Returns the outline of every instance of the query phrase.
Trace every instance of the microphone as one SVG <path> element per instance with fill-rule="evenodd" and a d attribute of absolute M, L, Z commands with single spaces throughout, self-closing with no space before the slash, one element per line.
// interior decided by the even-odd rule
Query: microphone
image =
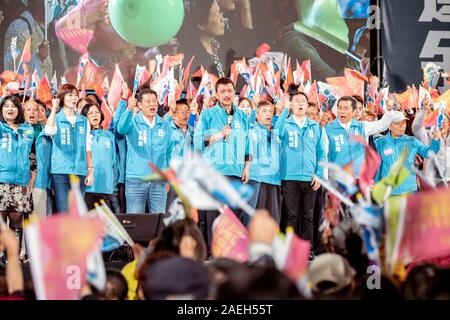
<path fill-rule="evenodd" d="M 231 126 L 233 117 L 232 115 L 228 115 L 227 122 L 229 123 L 227 124 L 230 128 Z M 227 135 L 224 139 L 225 143 L 227 141 L 228 137 Z"/>

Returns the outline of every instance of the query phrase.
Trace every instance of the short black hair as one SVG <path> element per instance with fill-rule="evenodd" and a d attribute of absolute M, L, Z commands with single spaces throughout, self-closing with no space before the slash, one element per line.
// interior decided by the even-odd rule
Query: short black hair
<path fill-rule="evenodd" d="M 183 98 L 184 99 L 180 99 L 176 100 L 176 104 L 184 104 L 188 106 L 189 106 L 188 100 Z"/>
<path fill-rule="evenodd" d="M 308 96 L 304 92 L 299 90 L 300 86 L 298 85 L 292 84 L 290 85 L 289 86 L 287 92 L 289 94 L 289 98 L 291 102 L 295 96 L 298 95 L 303 95 L 306 99 L 309 104 L 309 101 Z"/>
<path fill-rule="evenodd" d="M 138 102 L 142 102 L 143 96 L 147 94 L 151 94 L 155 96 L 158 100 L 158 97 L 157 92 L 150 88 L 151 87 L 144 86 L 139 89 L 136 94 L 136 98 Z"/>
<path fill-rule="evenodd" d="M 106 272 L 107 280 L 107 284 L 103 293 L 103 294 L 107 300 L 126 300 L 128 292 L 128 284 L 125 278 L 119 271 L 112 269 L 108 269 Z"/>
<path fill-rule="evenodd" d="M 364 100 L 361 96 L 357 95 L 353 95 L 352 97 L 358 102 L 362 104 L 364 107 Z"/>
<path fill-rule="evenodd" d="M 226 85 L 230 84 L 235 88 L 234 82 L 230 79 L 226 77 L 221 77 L 223 78 L 218 79 L 215 85 L 215 91 L 217 92 L 219 85 Z"/>
<path fill-rule="evenodd" d="M 337 103 L 337 107 L 342 101 L 346 101 L 351 102 L 352 109 L 355 110 L 356 110 L 357 106 L 357 100 L 351 96 L 344 96 L 340 98 Z"/>
<path fill-rule="evenodd" d="M 0 106 L 0 121 L 4 123 L 6 122 L 6 121 L 3 116 L 3 108 L 7 101 L 11 101 L 13 104 L 18 110 L 18 114 L 15 120 L 14 121 L 15 124 L 19 124 L 24 122 L 23 108 L 21 103 L 18 97 L 14 95 L 9 95 L 2 100 Z"/>

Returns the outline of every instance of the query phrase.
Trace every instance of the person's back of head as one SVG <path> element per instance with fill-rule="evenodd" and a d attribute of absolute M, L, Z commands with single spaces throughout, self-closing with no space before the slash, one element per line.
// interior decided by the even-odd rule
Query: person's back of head
<path fill-rule="evenodd" d="M 351 295 L 351 299 L 366 300 L 375 300 L 394 301 L 403 300 L 399 290 L 393 282 L 387 277 L 383 275 L 379 275 L 379 279 L 372 278 L 377 275 L 368 274 L 361 277 Z"/>
<path fill-rule="evenodd" d="M 450 300 L 450 269 L 449 268 L 445 269 L 438 269 L 436 274 L 433 280 L 429 285 L 428 294 L 428 299 L 435 300 Z"/>
<path fill-rule="evenodd" d="M 430 292 L 432 284 L 436 281 L 436 277 L 439 271 L 439 267 L 433 264 L 425 263 L 416 266 L 410 270 L 403 284 L 402 289 L 404 298 L 408 300 L 425 300 L 430 299 Z"/>
<path fill-rule="evenodd" d="M 110 269 L 106 271 L 107 279 L 106 286 L 103 294 L 107 300 L 126 300 L 127 295 L 128 291 L 128 285 L 126 280 L 124 276 L 117 270 Z"/>
<path fill-rule="evenodd" d="M 193 248 L 193 258 L 191 254 L 188 255 L 197 261 L 202 262 L 206 259 L 206 245 L 202 234 L 195 222 L 191 219 L 183 219 L 175 222 L 166 227 L 158 239 L 155 246 L 154 252 L 168 251 L 185 256 L 180 250 L 181 244 L 182 246 L 183 237 L 188 237 L 195 242 L 195 248 Z"/>
<path fill-rule="evenodd" d="M 217 290 L 219 286 L 227 281 L 233 272 L 233 270 L 241 266 L 241 263 L 231 259 L 225 258 L 217 258 L 212 260 L 205 263 L 205 265 L 208 271 L 209 277 L 209 295 L 208 293 L 210 299 L 215 299 L 217 294 Z"/>
<path fill-rule="evenodd" d="M 197 300 L 207 299 L 208 294 L 208 273 L 203 264 L 190 259 L 177 256 L 163 259 L 153 264 L 149 265 L 146 271 L 145 281 L 141 282 L 141 285 L 145 299 L 150 300 L 190 299 Z"/>
<path fill-rule="evenodd" d="M 357 277 L 366 274 L 367 267 L 369 266 L 369 260 L 367 256 L 362 235 L 362 228 L 352 219 L 347 219 L 342 221 L 333 229 L 330 241 L 334 252 L 345 257 L 351 266 L 356 272 Z"/>
<path fill-rule="evenodd" d="M 264 300 L 273 299 L 280 300 L 301 299 L 301 296 L 295 284 L 276 268 L 270 267 L 251 266 L 241 265 L 233 269 L 229 276 L 228 280 L 219 286 L 217 296 L 217 300 Z"/>

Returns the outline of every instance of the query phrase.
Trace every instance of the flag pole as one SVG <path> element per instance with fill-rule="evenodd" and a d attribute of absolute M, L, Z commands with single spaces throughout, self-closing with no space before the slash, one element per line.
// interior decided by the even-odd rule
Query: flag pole
<path fill-rule="evenodd" d="M 48 8 L 49 2 L 50 1 L 46 0 L 44 6 L 44 13 L 45 17 L 44 24 L 44 38 L 46 42 L 48 39 Z"/>

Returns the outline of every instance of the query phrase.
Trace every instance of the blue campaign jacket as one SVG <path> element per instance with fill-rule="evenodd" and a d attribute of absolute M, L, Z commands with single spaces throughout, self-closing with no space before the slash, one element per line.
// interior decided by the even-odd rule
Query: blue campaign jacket
<path fill-rule="evenodd" d="M 224 108 L 217 104 L 214 107 L 203 109 L 200 115 L 194 134 L 194 149 L 201 152 L 205 162 L 213 167 L 222 174 L 228 176 L 236 176 L 241 177 L 243 172 L 246 156 L 249 156 L 248 136 L 249 124 L 247 116 L 244 112 L 233 105 L 233 112 L 231 127 L 233 129 L 227 139 L 222 139 L 212 144 L 205 145 L 205 142 L 211 135 L 219 133 L 228 123 L 228 115 Z"/>
<path fill-rule="evenodd" d="M 382 161 L 376 177 L 377 182 L 388 175 L 391 168 L 398 158 L 400 154 L 405 147 L 409 150 L 408 157 L 404 166 L 410 170 L 411 174 L 400 186 L 392 190 L 392 195 L 397 195 L 409 193 L 417 191 L 416 175 L 412 169 L 414 165 L 415 155 L 418 154 L 423 157 L 428 158 L 429 151 L 438 152 L 440 148 L 440 140 L 433 140 L 429 146 L 424 145 L 417 139 L 408 135 L 404 135 L 398 138 L 394 138 L 390 133 L 385 136 L 375 140 L 375 145 L 377 150 L 380 155 Z"/>
<path fill-rule="evenodd" d="M 117 125 L 122 115 L 127 109 L 127 101 L 122 99 L 121 99 L 117 107 L 111 124 L 110 129 L 114 134 L 116 142 L 117 147 L 118 161 L 119 162 L 118 167 L 118 176 L 117 183 L 125 183 L 126 162 L 127 148 L 127 144 L 125 136 L 118 133 L 117 129 Z"/>
<path fill-rule="evenodd" d="M 353 161 L 353 170 L 355 178 L 359 178 L 361 166 L 363 160 L 365 156 L 365 150 L 363 145 L 356 141 L 351 140 L 351 136 L 355 135 L 359 135 L 366 139 L 365 132 L 363 123 L 352 119 L 349 128 L 349 133 L 347 133 L 346 129 L 341 126 L 337 119 L 325 127 L 329 142 L 328 161 L 343 166 Z"/>
<path fill-rule="evenodd" d="M 51 167 L 52 143 L 52 138 L 46 135 L 45 134 L 43 129 L 36 139 L 35 144 L 36 151 L 37 169 L 36 179 L 34 187 L 38 189 L 46 190 L 51 188 L 51 181 L 50 177 Z"/>
<path fill-rule="evenodd" d="M 194 130 L 191 126 L 187 125 L 187 130 L 185 133 L 179 128 L 177 126 L 174 121 L 170 121 L 170 126 L 173 130 L 173 134 L 172 139 L 174 144 L 172 153 L 171 157 L 183 158 L 185 154 L 193 151 L 193 138 Z"/>
<path fill-rule="evenodd" d="M 34 131 L 32 126 L 28 124 L 20 124 L 17 130 L 17 134 L 7 123 L 0 122 L 0 134 L 1 138 L 0 157 L 0 182 L 4 183 L 13 184 L 24 186 L 28 185 L 30 178 L 30 161 L 29 156 L 34 140 Z"/>
<path fill-rule="evenodd" d="M 109 131 L 103 130 L 91 130 L 92 144 L 92 154 L 94 169 L 94 185 L 86 187 L 86 192 L 90 193 L 113 194 L 115 181 L 115 171 L 118 170 L 117 159 L 114 134 Z"/>
<path fill-rule="evenodd" d="M 319 124 L 305 117 L 303 128 L 299 128 L 292 115 L 286 122 L 285 126 L 280 128 L 280 133 L 282 142 L 281 151 L 281 180 L 306 181 L 312 181 L 314 174 L 323 179 L 323 167 L 318 163 L 326 161 L 326 153 L 322 134 L 322 130 Z"/>
<path fill-rule="evenodd" d="M 51 174 L 73 174 L 81 176 L 87 176 L 86 146 L 86 138 L 88 126 L 88 121 L 86 117 L 76 114 L 76 120 L 74 126 L 68 121 L 64 112 L 60 111 L 56 116 L 56 121 L 57 133 L 52 138 L 53 142 L 52 146 L 51 169 Z"/>
<path fill-rule="evenodd" d="M 155 117 L 155 125 L 152 129 L 144 119 L 143 114 L 139 112 L 135 117 L 131 111 L 127 109 L 123 114 L 120 119 L 117 127 L 118 133 L 126 136 L 127 145 L 126 172 L 126 178 L 142 178 L 152 172 L 149 166 L 149 162 L 151 162 L 161 169 L 167 168 L 174 148 L 174 141 L 172 138 L 173 130 L 167 122 L 157 115 Z"/>
<path fill-rule="evenodd" d="M 250 153 L 252 160 L 250 167 L 250 176 L 252 180 L 274 185 L 281 185 L 280 170 L 280 150 L 281 146 L 280 127 L 285 126 L 285 121 L 289 113 L 289 109 L 285 109 L 276 124 L 270 132 L 266 127 L 257 122 L 250 125 L 249 136 L 249 141 Z"/>

